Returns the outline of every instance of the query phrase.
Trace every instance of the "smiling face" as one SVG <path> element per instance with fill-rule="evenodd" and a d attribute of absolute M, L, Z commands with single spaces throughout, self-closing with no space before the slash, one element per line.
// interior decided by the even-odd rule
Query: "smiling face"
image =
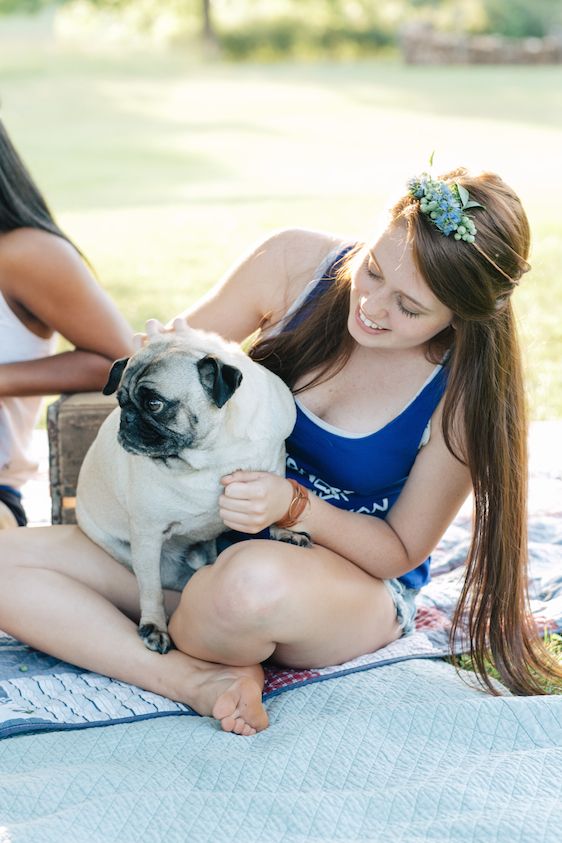
<path fill-rule="evenodd" d="M 405 228 L 396 225 L 386 229 L 376 241 L 367 245 L 362 251 L 352 273 L 351 282 L 348 330 L 359 345 L 380 349 L 412 349 L 418 347 L 425 350 L 428 342 L 447 327 L 453 319 L 453 313 L 435 297 L 415 265 L 412 247 L 407 241 Z"/>

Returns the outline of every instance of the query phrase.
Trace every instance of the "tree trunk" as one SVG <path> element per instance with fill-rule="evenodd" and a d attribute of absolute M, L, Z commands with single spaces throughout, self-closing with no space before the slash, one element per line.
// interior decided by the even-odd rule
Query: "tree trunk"
<path fill-rule="evenodd" d="M 211 8 L 211 0 L 202 0 L 203 28 L 203 39 L 207 44 L 216 43 L 216 37 L 213 26 Z"/>

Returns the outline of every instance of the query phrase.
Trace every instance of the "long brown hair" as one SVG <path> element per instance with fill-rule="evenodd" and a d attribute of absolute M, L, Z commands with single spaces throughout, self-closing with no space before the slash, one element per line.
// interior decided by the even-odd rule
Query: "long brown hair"
<path fill-rule="evenodd" d="M 483 208 L 471 212 L 478 231 L 475 244 L 445 236 L 420 212 L 419 201 L 407 193 L 391 210 L 391 224 L 405 226 L 418 269 L 437 298 L 455 314 L 452 326 L 433 339 L 427 354 L 436 361 L 448 347 L 448 377 L 443 416 L 443 435 L 450 452 L 469 467 L 474 493 L 474 528 L 466 566 L 466 576 L 451 628 L 451 648 L 460 641 L 469 652 L 480 683 L 492 693 L 497 693 L 485 667 L 489 654 L 506 687 L 518 694 L 544 694 L 544 680 L 560 684 L 562 670 L 543 647 L 529 612 L 527 586 L 527 421 L 521 357 L 510 295 L 528 266 L 530 235 L 527 217 L 517 195 L 494 173 L 471 176 L 463 168 L 440 177 L 446 182 L 461 184 Z M 342 261 L 334 283 L 328 285 L 310 313 L 303 304 L 303 319 L 292 329 L 271 337 L 258 337 L 249 354 L 281 376 L 291 387 L 304 375 L 314 372 L 306 386 L 328 379 L 345 365 L 354 347 L 347 326 L 350 280 L 355 261 L 363 256 L 361 243 Z"/>

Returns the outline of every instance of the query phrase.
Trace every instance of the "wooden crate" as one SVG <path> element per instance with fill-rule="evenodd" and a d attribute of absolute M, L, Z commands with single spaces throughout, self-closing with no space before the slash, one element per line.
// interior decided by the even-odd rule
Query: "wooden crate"
<path fill-rule="evenodd" d="M 102 422 L 116 405 L 115 396 L 105 396 L 100 393 L 77 393 L 62 396 L 48 407 L 47 420 L 49 447 L 49 464 L 52 519 L 52 524 L 76 524 L 75 513 L 76 484 L 82 461 Z"/>

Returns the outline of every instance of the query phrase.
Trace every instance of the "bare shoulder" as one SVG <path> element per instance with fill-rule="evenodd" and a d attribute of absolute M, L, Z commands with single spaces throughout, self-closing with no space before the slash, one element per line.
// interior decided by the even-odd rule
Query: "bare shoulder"
<path fill-rule="evenodd" d="M 0 261 L 30 261 L 39 258 L 43 259 L 64 260 L 75 257 L 80 260 L 75 248 L 65 239 L 55 234 L 41 229 L 31 228 L 19 228 L 3 234 L 0 238 Z"/>
<path fill-rule="evenodd" d="M 20 228 L 0 236 L 0 288 L 5 294 L 19 298 L 23 290 L 34 286 L 35 282 L 42 285 L 50 278 L 81 271 L 84 266 L 82 259 L 71 244 L 57 235 L 41 230 L 30 228 Z"/>
<path fill-rule="evenodd" d="M 317 268 L 331 251 L 348 240 L 344 237 L 311 230 L 293 228 L 275 231 L 252 247 L 201 300 L 180 315 L 187 318 L 192 326 L 215 331 L 224 337 L 239 342 L 254 332 L 258 327 L 282 318 L 290 306 L 314 275 Z"/>
<path fill-rule="evenodd" d="M 298 293 L 304 285 L 310 281 L 316 271 L 328 255 L 344 245 L 350 239 L 341 235 L 309 229 L 294 228 L 280 231 L 277 235 L 283 250 L 289 293 Z"/>
<path fill-rule="evenodd" d="M 338 247 L 349 241 L 349 238 L 333 233 L 310 229 L 298 228 L 291 228 L 278 231 L 274 235 L 288 253 L 289 262 L 294 261 L 294 265 L 306 266 L 310 269 L 316 266 L 319 260 Z"/>
<path fill-rule="evenodd" d="M 50 336 L 53 331 L 58 332 L 77 348 L 90 351 L 114 359 L 129 351 L 131 344 L 131 330 L 107 294 L 98 283 L 77 251 L 69 242 L 57 235 L 41 230 L 22 228 L 0 237 L 0 289 L 16 316 L 31 330 L 41 336 Z"/>
<path fill-rule="evenodd" d="M 349 239 L 340 235 L 314 230 L 297 228 L 276 231 L 264 244 L 267 249 L 271 249 L 270 257 L 277 277 L 277 283 L 268 285 L 266 293 L 267 299 L 263 302 L 265 311 L 270 311 L 273 322 L 283 316 L 298 296 L 302 293 L 306 286 L 314 277 L 318 269 L 330 254 L 342 247 Z"/>

